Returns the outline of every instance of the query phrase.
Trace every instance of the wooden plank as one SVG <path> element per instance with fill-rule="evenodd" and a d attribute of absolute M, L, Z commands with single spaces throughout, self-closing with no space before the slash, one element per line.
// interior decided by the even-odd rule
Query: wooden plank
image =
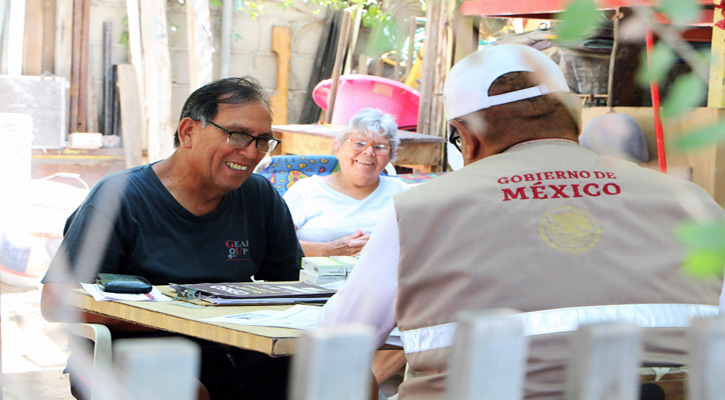
<path fill-rule="evenodd" d="M 233 7 L 232 0 L 222 0 L 222 20 L 220 38 L 221 43 L 220 50 L 220 78 L 225 78 L 230 76 L 231 37 L 232 28 L 231 30 L 233 15 Z"/>
<path fill-rule="evenodd" d="M 334 110 L 335 99 L 336 99 L 339 77 L 341 73 L 344 56 L 349 35 L 349 28 L 351 20 L 351 13 L 348 9 L 344 10 L 343 9 L 341 26 L 337 44 L 336 54 L 331 77 L 332 82 L 330 92 L 328 96 L 328 105 L 325 117 L 325 123 L 330 124 Z"/>
<path fill-rule="evenodd" d="M 491 310 L 483 312 L 468 312 L 463 314 L 456 328 L 453 346 L 451 353 L 449 373 L 446 382 L 446 400 L 486 400 L 521 399 L 523 395 L 523 385 L 526 368 L 528 342 L 524 334 L 524 325 L 522 320 L 516 317 L 514 310 Z"/>
<path fill-rule="evenodd" d="M 83 15 L 83 6 L 84 0 L 74 0 L 73 5 L 72 30 L 72 51 L 71 66 L 70 85 L 69 126 L 68 133 L 78 132 L 79 112 L 80 104 L 81 66 L 81 58 Z"/>
<path fill-rule="evenodd" d="M 146 78 L 144 74 L 143 51 L 142 49 L 141 26 L 139 4 L 139 0 L 126 0 L 127 8 L 129 39 L 130 60 L 135 69 L 138 88 L 137 92 L 141 106 L 141 126 L 142 148 L 148 148 L 148 129 L 149 123 L 147 118 L 146 95 Z"/>
<path fill-rule="evenodd" d="M 429 135 L 444 137 L 446 122 L 444 114 L 443 95 L 443 86 L 446 76 L 451 64 L 453 40 L 451 27 L 455 5 L 453 1 L 445 0 L 430 4 L 426 13 L 428 21 L 426 28 L 426 38 L 425 53 L 423 57 L 423 71 L 420 88 L 420 101 L 417 131 Z M 442 161 L 436 166 L 436 170 L 444 170 L 445 166 Z M 443 147 L 439 159 L 444 161 Z"/>
<path fill-rule="evenodd" d="M 406 62 L 405 75 L 401 78 L 401 82 L 404 82 L 409 76 L 411 72 L 412 67 L 415 60 L 415 36 L 417 28 L 417 22 L 415 17 L 411 16 L 409 19 L 408 44 L 407 60 Z"/>
<path fill-rule="evenodd" d="M 608 90 L 607 107 L 638 107 L 644 105 L 651 105 L 649 92 L 645 90 L 634 81 L 640 64 L 641 53 L 645 46 L 644 41 L 644 26 L 640 32 L 633 30 L 637 25 L 630 20 L 635 17 L 631 8 L 620 8 L 620 17 L 614 21 L 614 43 L 610 60 L 608 83 Z M 620 29 L 624 26 L 628 26 L 626 30 Z"/>
<path fill-rule="evenodd" d="M 712 29 L 710 75 L 709 80 L 708 107 L 721 108 L 725 107 L 725 30 L 716 26 Z M 724 19 L 722 12 L 715 12 L 714 15 L 713 23 L 716 24 Z M 719 0 L 714 2 L 719 4 Z"/>
<path fill-rule="evenodd" d="M 357 44 L 361 25 L 362 13 L 362 7 L 356 8 L 354 18 L 352 18 L 351 23 L 349 28 L 350 30 L 350 38 L 348 42 L 348 47 L 346 57 L 343 68 L 342 75 L 350 74 L 352 70 L 353 60 L 354 55 Z"/>
<path fill-rule="evenodd" d="M 111 135 L 113 132 L 113 92 L 112 83 L 113 79 L 112 62 L 112 45 L 111 41 L 112 25 L 112 21 L 103 21 L 103 62 L 102 69 L 103 73 L 102 77 L 103 110 L 102 114 L 103 126 L 102 133 L 105 135 Z"/>
<path fill-rule="evenodd" d="M 124 155 L 127 169 L 128 168 L 144 164 L 141 131 L 141 105 L 137 90 L 136 74 L 133 66 L 128 64 L 120 64 L 116 66 L 118 77 L 117 85 L 119 97 Z"/>
<path fill-rule="evenodd" d="M 43 41 L 43 0 L 25 0 L 25 21 L 24 34 L 25 38 L 23 46 L 23 75 L 40 75 L 42 71 Z"/>
<path fill-rule="evenodd" d="M 89 73 L 89 50 L 90 30 L 89 26 L 90 16 L 90 0 L 82 0 L 82 23 L 80 48 L 81 54 L 80 60 L 78 112 L 77 119 L 76 132 L 88 132 L 87 121 L 88 121 Z"/>
<path fill-rule="evenodd" d="M 208 0 L 187 0 L 186 5 L 187 40 L 189 67 L 189 87 L 190 93 L 205 84 L 212 81 L 213 77 L 212 40 L 209 6 Z"/>
<path fill-rule="evenodd" d="M 73 13 L 73 8 L 74 0 L 56 0 L 57 5 L 56 44 L 55 48 L 54 65 L 55 75 L 62 77 L 69 81 L 71 80 L 71 61 L 73 56 L 72 49 Z"/>
<path fill-rule="evenodd" d="M 599 324 L 583 325 L 571 336 L 570 347 L 565 386 L 565 398 L 569 400 L 592 399 L 607 399 L 630 400 L 638 399 L 639 389 L 639 378 L 638 371 L 641 360 L 641 344 L 642 328 L 632 323 L 620 321 Z"/>
<path fill-rule="evenodd" d="M 41 61 L 41 73 L 54 74 L 55 70 L 55 48 L 56 26 L 56 14 L 57 0 L 43 0 L 43 41 Z"/>
<path fill-rule="evenodd" d="M 375 346 L 374 332 L 370 327 L 359 325 L 316 329 L 302 334 L 299 339 L 299 351 L 292 361 L 290 400 L 364 400 L 370 398 L 370 367 Z"/>
<path fill-rule="evenodd" d="M 272 26 L 272 40 L 271 49 L 277 56 L 277 66 L 276 89 L 275 93 L 270 97 L 270 103 L 273 114 L 273 124 L 287 124 L 288 113 L 289 76 L 290 66 L 289 64 L 291 52 L 291 40 L 292 32 L 290 26 Z"/>
<path fill-rule="evenodd" d="M 173 153 L 173 134 L 175 130 L 175 123 L 172 123 L 171 110 L 172 95 L 171 90 L 171 73 L 165 0 L 145 0 L 139 3 L 142 29 L 141 30 L 144 55 L 143 59 L 148 123 L 148 161 L 153 162 L 167 157 Z"/>

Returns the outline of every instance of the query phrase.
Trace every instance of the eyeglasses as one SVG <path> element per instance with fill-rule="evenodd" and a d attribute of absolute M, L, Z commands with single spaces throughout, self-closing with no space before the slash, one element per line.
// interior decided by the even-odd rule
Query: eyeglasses
<path fill-rule="evenodd" d="M 353 148 L 357 151 L 361 151 L 365 150 L 368 146 L 372 145 L 374 152 L 387 152 L 391 150 L 391 146 L 384 144 L 374 144 L 359 140 L 351 139 L 346 139 L 345 142 L 351 142 Z"/>
<path fill-rule="evenodd" d="M 241 149 L 247 148 L 252 142 L 256 142 L 255 147 L 258 152 L 265 153 L 272 152 L 281 141 L 279 139 L 272 137 L 256 137 L 243 132 L 237 132 L 229 130 L 213 122 L 208 122 L 212 125 L 228 134 L 227 144 L 233 147 Z"/>
<path fill-rule="evenodd" d="M 462 141 L 460 136 L 456 127 L 451 124 L 449 124 L 449 129 L 450 133 L 449 138 L 449 142 L 455 146 L 458 150 L 460 152 L 462 152 Z"/>

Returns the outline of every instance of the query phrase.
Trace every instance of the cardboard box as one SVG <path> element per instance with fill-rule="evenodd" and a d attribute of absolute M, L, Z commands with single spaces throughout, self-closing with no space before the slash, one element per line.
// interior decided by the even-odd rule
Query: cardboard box
<path fill-rule="evenodd" d="M 302 257 L 302 268 L 312 272 L 320 276 L 346 276 L 346 265 L 338 262 L 328 257 Z"/>

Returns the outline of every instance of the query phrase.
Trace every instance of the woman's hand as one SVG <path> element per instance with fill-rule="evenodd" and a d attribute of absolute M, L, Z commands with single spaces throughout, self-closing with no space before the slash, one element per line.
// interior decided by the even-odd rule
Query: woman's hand
<path fill-rule="evenodd" d="M 328 256 L 332 255 L 349 256 L 358 255 L 369 239 L 370 234 L 366 234 L 359 229 L 357 229 L 353 234 L 345 236 L 330 242 L 327 242 L 327 248 Z"/>
<path fill-rule="evenodd" d="M 354 233 L 328 242 L 319 242 L 299 241 L 306 257 L 321 256 L 351 256 L 358 255 L 369 239 L 370 235 L 363 232 L 358 228 Z"/>

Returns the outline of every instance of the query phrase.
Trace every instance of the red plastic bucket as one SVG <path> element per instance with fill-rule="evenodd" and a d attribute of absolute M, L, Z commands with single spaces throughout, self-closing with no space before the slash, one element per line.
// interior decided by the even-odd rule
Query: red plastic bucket
<path fill-rule="evenodd" d="M 393 116 L 400 130 L 414 130 L 417 125 L 420 96 L 417 91 L 399 82 L 389 79 L 375 76 L 351 74 L 339 76 L 338 88 L 331 123 L 337 125 L 342 125 L 348 122 L 353 115 L 363 108 L 377 108 Z M 330 78 L 317 84 L 313 91 L 313 101 L 324 110 L 327 110 L 327 102 L 332 83 Z"/>

